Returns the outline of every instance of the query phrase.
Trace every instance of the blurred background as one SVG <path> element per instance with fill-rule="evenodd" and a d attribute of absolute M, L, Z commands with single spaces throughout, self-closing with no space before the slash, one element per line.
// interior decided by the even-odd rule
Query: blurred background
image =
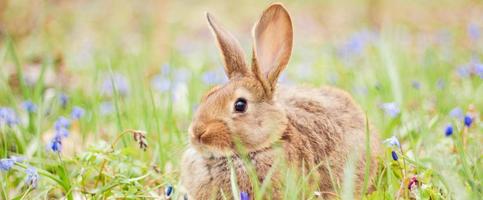
<path fill-rule="evenodd" d="M 96 188 L 94 174 L 81 175 L 78 162 L 82 162 L 85 170 L 99 165 L 103 157 L 97 157 L 94 163 L 85 162 L 75 155 L 95 155 L 102 142 L 114 141 L 120 131 L 130 128 L 146 130 L 151 150 L 145 153 L 132 150 L 122 152 L 126 157 L 106 167 L 114 170 L 124 166 L 134 176 L 149 172 L 151 164 L 159 174 L 136 186 L 141 192 L 143 183 L 159 190 L 160 185 L 177 182 L 179 156 L 187 145 L 187 126 L 202 94 L 212 86 L 226 82 L 219 53 L 205 19 L 205 11 L 210 12 L 237 37 L 248 55 L 251 51 L 251 28 L 262 12 L 272 1 L 249 0 L 245 1 L 103 0 L 96 1 L 40 0 L 0 0 L 0 107 L 12 107 L 23 135 L 4 141 L 0 156 L 22 155 L 32 159 L 32 165 L 47 168 L 55 165 L 44 161 L 53 155 L 42 153 L 54 134 L 54 121 L 60 116 L 70 116 L 72 111 L 81 109 L 83 117 L 69 129 L 72 133 L 64 141 L 62 155 L 73 159 L 67 164 L 72 173 L 84 177 L 81 188 Z M 467 113 L 478 123 L 482 106 L 483 52 L 483 2 L 478 0 L 307 0 L 303 1 L 282 1 L 292 16 L 295 37 L 292 58 L 281 79 L 281 83 L 316 86 L 330 85 L 342 88 L 352 93 L 379 131 L 382 139 L 397 134 L 403 142 L 409 157 L 423 164 L 413 169 L 415 174 L 430 171 L 419 167 L 426 166 L 444 174 L 429 188 L 436 193 L 465 195 L 467 183 L 473 183 L 474 176 L 461 171 L 454 149 L 448 148 L 453 142 L 445 138 L 444 131 L 448 124 L 456 129 L 462 125 L 454 125 Z M 473 172 L 481 172 L 480 135 L 476 134 L 469 143 L 467 152 Z M 399 183 L 387 181 L 380 186 L 396 193 Z M 20 188 L 6 188 L 13 194 L 21 194 Z M 53 196 L 63 196 L 58 192 L 51 192 L 49 186 L 43 186 Z M 122 141 L 125 148 L 132 141 L 127 139 Z M 481 132 L 482 126 L 477 125 L 473 132 Z M 10 177 L 13 183 L 19 183 L 19 178 Z M 444 179 L 450 180 L 450 186 L 442 184 Z M 120 193 L 133 194 L 127 190 L 118 189 Z M 399 178 L 408 182 L 408 177 Z"/>

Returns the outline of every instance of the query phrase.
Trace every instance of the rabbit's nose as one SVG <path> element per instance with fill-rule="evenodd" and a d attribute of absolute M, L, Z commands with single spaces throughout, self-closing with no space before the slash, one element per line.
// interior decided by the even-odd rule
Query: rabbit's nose
<path fill-rule="evenodd" d="M 192 126 L 192 137 L 196 139 L 198 141 L 200 141 L 201 137 L 205 132 L 206 134 L 206 131 L 207 129 L 205 124 L 203 123 L 197 123 Z"/>

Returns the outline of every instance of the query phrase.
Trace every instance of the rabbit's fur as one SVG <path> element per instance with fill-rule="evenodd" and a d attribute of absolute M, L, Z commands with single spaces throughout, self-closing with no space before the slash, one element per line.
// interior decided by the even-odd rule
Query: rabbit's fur
<path fill-rule="evenodd" d="M 235 38 L 215 21 L 211 15 L 207 13 L 207 18 L 223 57 L 225 71 L 230 81 L 224 85 L 215 87 L 204 96 L 189 128 L 190 144 L 182 159 L 181 182 L 191 199 L 222 199 L 222 195 L 231 198 L 231 168 L 235 173 L 239 190 L 249 193 L 253 197 L 253 183 L 249 177 L 246 163 L 242 159 L 245 155 L 254 167 L 261 184 L 268 175 L 271 181 L 270 193 L 272 198 L 280 199 L 282 182 L 281 173 L 269 173 L 276 161 L 283 158 L 287 165 L 296 169 L 301 173 L 306 173 L 311 170 L 318 172 L 312 180 L 319 190 L 330 194 L 334 192 L 333 182 L 340 185 L 345 165 L 350 157 L 356 158 L 356 190 L 360 189 L 363 181 L 366 156 L 365 148 L 367 124 L 365 115 L 349 94 L 339 89 L 329 88 L 314 89 L 301 87 L 290 87 L 277 85 L 277 79 L 287 64 L 291 55 L 293 34 L 290 16 L 284 6 L 277 3 L 269 6 L 253 29 L 254 42 L 252 64 L 248 66 L 242 49 Z M 376 155 L 379 149 L 379 141 L 375 132 L 371 131 L 369 138 L 371 149 L 370 177 L 374 175 L 376 167 Z M 247 104 L 246 111 L 241 112 L 234 110 L 234 104 L 241 98 L 246 99 Z"/>

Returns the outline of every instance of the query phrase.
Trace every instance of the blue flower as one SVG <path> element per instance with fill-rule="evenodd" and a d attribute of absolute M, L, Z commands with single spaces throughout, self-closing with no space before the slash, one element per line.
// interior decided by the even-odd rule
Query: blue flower
<path fill-rule="evenodd" d="M 70 120 L 62 116 L 60 117 L 59 117 L 57 121 L 56 121 L 54 125 L 55 129 L 55 130 L 68 129 L 70 126 Z"/>
<path fill-rule="evenodd" d="M 367 44 L 369 43 L 373 36 L 372 35 L 369 31 L 359 31 L 361 32 L 357 32 L 350 37 L 339 49 L 339 54 L 341 57 L 346 59 L 355 56 L 362 54 L 366 48 Z"/>
<path fill-rule="evenodd" d="M 157 75 L 152 79 L 151 84 L 154 89 L 160 92 L 166 92 L 170 90 L 171 86 L 171 81 L 168 79 L 167 79 L 160 74 L 158 75 Z"/>
<path fill-rule="evenodd" d="M 113 103 L 111 102 L 101 102 L 101 104 L 99 106 L 100 114 L 103 115 L 108 115 L 114 112 L 115 109 Z"/>
<path fill-rule="evenodd" d="M 227 81 L 226 77 L 221 67 L 216 68 L 218 69 L 208 71 L 202 74 L 202 79 L 205 84 L 209 85 L 213 85 L 220 84 L 226 81 Z"/>
<path fill-rule="evenodd" d="M 400 143 L 396 136 L 391 136 L 393 137 L 387 139 L 382 143 L 384 143 L 392 147 L 396 147 L 400 148 Z"/>
<path fill-rule="evenodd" d="M 4 158 L 6 159 L 1 159 L 0 162 L 0 170 L 5 171 L 7 171 L 11 169 L 15 163 L 16 161 L 14 159 L 10 158 Z"/>
<path fill-rule="evenodd" d="M 62 148 L 62 140 L 61 136 L 57 135 L 56 136 L 55 135 L 51 141 L 50 140 L 49 148 L 54 152 L 61 152 Z"/>
<path fill-rule="evenodd" d="M 36 105 L 30 100 L 25 100 L 27 101 L 22 102 L 22 106 L 24 110 L 25 110 L 29 113 L 32 113 L 36 111 L 37 109 Z"/>
<path fill-rule="evenodd" d="M 161 68 L 161 75 L 168 76 L 171 70 L 171 68 L 169 64 L 163 64 Z"/>
<path fill-rule="evenodd" d="M 108 96 L 113 96 L 114 92 L 114 90 L 116 90 L 120 96 L 126 96 L 129 92 L 129 85 L 127 79 L 121 74 L 116 73 L 112 75 L 111 75 L 106 78 L 102 84 L 101 89 L 101 93 Z"/>
<path fill-rule="evenodd" d="M 166 197 L 168 197 L 169 198 L 172 194 L 173 190 L 173 186 L 172 185 L 168 185 L 165 189 L 165 193 Z"/>
<path fill-rule="evenodd" d="M 398 156 L 396 152 L 394 151 L 392 151 L 391 154 L 394 161 L 397 161 L 398 160 Z"/>
<path fill-rule="evenodd" d="M 240 200 L 249 200 L 250 198 L 248 193 L 246 192 L 240 192 Z"/>
<path fill-rule="evenodd" d="M 463 110 L 461 108 L 457 107 L 453 108 L 449 113 L 450 117 L 457 119 L 463 119 L 464 117 Z"/>
<path fill-rule="evenodd" d="M 446 86 L 446 82 L 442 79 L 438 79 L 436 85 L 437 89 L 443 90 Z"/>
<path fill-rule="evenodd" d="M 19 120 L 15 112 L 12 108 L 2 107 L 0 107 L 0 125 L 1 127 L 4 123 L 5 124 L 11 127 L 19 123 Z"/>
<path fill-rule="evenodd" d="M 448 124 L 445 129 L 445 135 L 447 136 L 451 136 L 453 133 L 453 126 L 450 124 Z"/>
<path fill-rule="evenodd" d="M 68 96 L 67 96 L 63 93 L 61 93 L 59 97 L 59 100 L 62 108 L 65 108 L 67 106 L 68 100 Z"/>
<path fill-rule="evenodd" d="M 75 120 L 79 120 L 85 113 L 85 110 L 83 108 L 76 106 L 75 106 L 72 111 L 71 113 L 71 117 Z"/>
<path fill-rule="evenodd" d="M 483 63 L 478 63 L 476 64 L 475 65 L 475 73 L 481 78 L 479 79 L 483 79 Z"/>
<path fill-rule="evenodd" d="M 478 40 L 480 36 L 480 32 L 479 28 L 476 24 L 470 23 L 467 28 L 469 38 L 476 41 L 477 40 Z"/>
<path fill-rule="evenodd" d="M 472 117 L 468 115 L 467 114 L 464 118 L 464 122 L 465 126 L 470 127 L 473 121 Z"/>
<path fill-rule="evenodd" d="M 25 180 L 25 184 L 30 187 L 32 188 L 36 188 L 38 184 L 39 174 L 38 176 L 37 170 L 33 167 L 29 166 L 25 171 L 25 172 L 27 176 Z"/>
<path fill-rule="evenodd" d="M 414 79 L 411 83 L 412 87 L 415 89 L 419 90 L 421 87 L 421 83 L 419 81 L 415 80 Z"/>
<path fill-rule="evenodd" d="M 400 111 L 398 104 L 394 102 L 390 102 L 388 103 L 383 103 L 381 106 L 381 110 L 382 108 L 385 113 L 385 114 L 390 116 L 391 117 L 397 117 L 399 115 Z"/>

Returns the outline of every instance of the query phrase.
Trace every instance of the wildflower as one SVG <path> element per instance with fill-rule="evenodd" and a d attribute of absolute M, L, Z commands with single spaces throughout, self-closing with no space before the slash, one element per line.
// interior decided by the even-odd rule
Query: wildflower
<path fill-rule="evenodd" d="M 70 126 L 70 120 L 66 118 L 61 116 L 62 117 L 59 117 L 57 121 L 56 121 L 54 125 L 56 130 L 63 129 L 61 128 L 68 129 Z"/>
<path fill-rule="evenodd" d="M 35 104 L 30 100 L 25 100 L 27 101 L 22 102 L 22 106 L 24 110 L 25 110 L 29 113 L 31 113 L 35 112 L 37 108 Z"/>
<path fill-rule="evenodd" d="M 372 38 L 371 32 L 367 31 L 362 31 L 356 33 L 350 37 L 348 41 L 344 44 L 342 46 L 339 50 L 339 55 L 344 58 L 348 58 L 362 54 L 366 48 L 367 44 L 369 43 Z"/>
<path fill-rule="evenodd" d="M 71 115 L 74 120 L 78 120 L 85 114 L 85 110 L 83 108 L 76 106 L 75 106 L 72 111 L 71 114 Z"/>
<path fill-rule="evenodd" d="M 458 119 L 463 119 L 464 117 L 462 109 L 458 107 L 456 107 L 452 109 L 449 114 L 452 117 Z"/>
<path fill-rule="evenodd" d="M 173 186 L 172 185 L 168 185 L 165 189 L 165 194 L 167 198 L 170 198 L 172 194 L 173 190 Z"/>
<path fill-rule="evenodd" d="M 11 169 L 15 163 L 15 160 L 11 158 L 4 158 L 6 159 L 1 159 L 0 162 L 0 170 L 5 171 L 7 171 Z"/>
<path fill-rule="evenodd" d="M 63 92 L 61 95 L 60 93 L 59 100 L 62 108 L 65 108 L 67 106 L 68 100 L 68 96 L 66 96 Z"/>
<path fill-rule="evenodd" d="M 250 198 L 249 199 L 249 194 L 246 192 L 240 192 L 240 200 L 249 200 Z"/>
<path fill-rule="evenodd" d="M 396 136 L 392 136 L 391 138 L 386 139 L 383 143 L 387 144 L 392 147 L 396 147 L 400 148 L 400 143 Z"/>
<path fill-rule="evenodd" d="M 410 180 L 408 185 L 408 189 L 411 190 L 415 189 L 419 183 L 419 181 L 418 181 L 416 176 L 413 176 Z"/>
<path fill-rule="evenodd" d="M 463 78 L 468 78 L 470 76 L 471 70 L 468 66 L 464 65 L 460 66 L 456 69 L 456 70 L 459 76 Z"/>
<path fill-rule="evenodd" d="M 475 41 L 479 39 L 480 35 L 479 27 L 476 24 L 470 23 L 467 28 L 468 35 L 470 39 Z"/>
<path fill-rule="evenodd" d="M 157 75 L 152 79 L 151 84 L 153 88 L 160 92 L 165 92 L 170 90 L 171 86 L 171 81 L 165 78 L 161 75 Z"/>
<path fill-rule="evenodd" d="M 4 124 L 5 124 L 11 127 L 19 123 L 19 120 L 15 112 L 12 108 L 2 107 L 0 107 L 0 126 Z"/>
<path fill-rule="evenodd" d="M 218 69 L 208 71 L 202 74 L 202 80 L 205 84 L 210 85 L 214 85 L 222 83 L 225 81 L 226 81 L 226 77 L 223 72 L 221 67 L 216 68 Z"/>
<path fill-rule="evenodd" d="M 483 79 L 483 63 L 478 63 L 476 64 L 475 65 L 475 73 L 481 78 L 479 79 Z"/>
<path fill-rule="evenodd" d="M 138 142 L 139 146 L 139 148 L 145 151 L 146 151 L 147 147 L 148 147 L 145 134 L 147 134 L 143 131 L 141 131 L 137 130 L 133 132 L 133 136 L 135 141 Z"/>
<path fill-rule="evenodd" d="M 26 185 L 30 186 L 28 187 L 36 188 L 38 184 L 38 182 L 39 176 L 36 169 L 32 167 L 28 167 L 25 171 L 25 172 L 27 175 L 27 176 L 25 180 Z"/>
<path fill-rule="evenodd" d="M 62 140 L 60 139 L 62 139 L 59 135 L 55 135 L 57 136 L 54 136 L 52 140 L 50 141 L 49 148 L 54 152 L 61 152 L 62 148 Z"/>
<path fill-rule="evenodd" d="M 413 80 L 411 83 L 412 87 L 415 89 L 419 90 L 421 87 L 421 83 L 419 81 Z"/>
<path fill-rule="evenodd" d="M 171 70 L 171 68 L 169 64 L 163 64 L 161 68 L 161 74 L 165 76 L 168 76 Z"/>
<path fill-rule="evenodd" d="M 127 79 L 121 74 L 116 73 L 107 77 L 102 84 L 101 89 L 101 93 L 108 96 L 113 96 L 115 90 L 118 94 L 122 96 L 126 96 L 129 92 L 129 85 Z"/>
<path fill-rule="evenodd" d="M 452 135 L 453 133 L 453 126 L 450 124 L 449 123 L 445 129 L 445 134 L 447 137 Z"/>
<path fill-rule="evenodd" d="M 442 79 L 438 79 L 436 85 L 437 88 L 441 90 L 445 88 L 446 84 L 444 80 Z"/>
<path fill-rule="evenodd" d="M 108 115 L 114 112 L 114 106 L 112 102 L 101 102 L 100 106 L 99 107 L 101 116 L 102 115 Z"/>
<path fill-rule="evenodd" d="M 390 103 L 385 103 L 381 105 L 381 110 L 382 108 L 386 115 L 388 115 L 393 118 L 399 115 L 400 111 L 398 104 L 394 102 L 388 102 Z"/>
<path fill-rule="evenodd" d="M 466 115 L 464 118 L 464 122 L 465 126 L 470 127 L 473 121 L 474 120 L 470 117 L 472 116 Z"/>
<path fill-rule="evenodd" d="M 396 161 L 398 160 L 398 156 L 397 153 L 393 150 L 391 153 L 393 160 Z"/>

